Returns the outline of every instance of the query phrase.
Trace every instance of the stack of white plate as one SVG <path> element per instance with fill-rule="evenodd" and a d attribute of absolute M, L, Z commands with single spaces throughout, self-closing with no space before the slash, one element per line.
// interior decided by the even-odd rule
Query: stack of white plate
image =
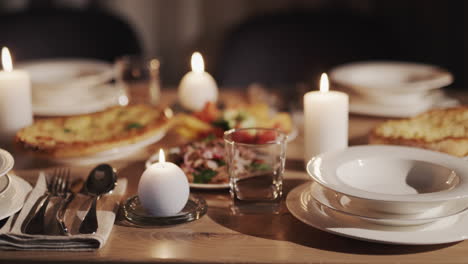
<path fill-rule="evenodd" d="M 0 148 L 0 220 L 8 217 L 16 213 L 22 208 L 27 195 L 32 189 L 31 185 L 25 181 L 21 178 L 13 174 L 11 170 L 14 164 L 14 160 L 10 153 Z"/>
<path fill-rule="evenodd" d="M 33 112 L 38 115 L 54 116 L 84 114 L 103 110 L 109 106 L 118 104 L 119 96 L 122 96 L 123 91 L 116 86 L 110 84 L 114 74 L 112 65 L 106 62 L 86 59 L 54 59 L 52 60 L 41 60 L 23 63 L 18 66 L 21 69 L 28 71 L 30 75 L 32 84 L 32 94 Z"/>
<path fill-rule="evenodd" d="M 330 77 L 332 82 L 348 90 L 351 96 L 350 101 L 350 112 L 360 114 L 390 117 L 408 117 L 413 116 L 434 107 L 446 107 L 458 105 L 458 101 L 447 97 L 440 88 L 450 85 L 453 81 L 453 77 L 451 73 L 444 69 L 435 66 L 429 65 L 405 62 L 390 62 L 382 61 L 380 62 L 359 62 L 342 65 L 331 70 Z"/>
<path fill-rule="evenodd" d="M 436 244 L 464 240 L 468 235 L 468 163 L 462 159 L 445 154 L 416 148 L 393 146 L 356 146 L 340 151 L 328 153 L 314 157 L 308 164 L 307 171 L 314 181 L 298 187 L 289 194 L 287 200 L 288 207 L 295 216 L 306 223 L 325 231 L 355 238 L 386 243 L 409 244 Z"/>

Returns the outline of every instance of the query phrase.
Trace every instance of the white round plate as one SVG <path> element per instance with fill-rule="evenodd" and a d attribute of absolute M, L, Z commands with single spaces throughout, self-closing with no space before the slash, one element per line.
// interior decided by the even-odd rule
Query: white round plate
<path fill-rule="evenodd" d="M 201 189 L 210 189 L 214 190 L 219 189 L 225 189 L 230 188 L 229 183 L 217 184 L 209 184 L 195 183 L 189 183 L 190 188 Z M 158 162 L 159 158 L 159 152 L 157 152 L 149 157 L 146 161 L 145 164 L 146 169 L 154 163 Z M 176 151 L 179 149 L 177 148 L 171 148 L 170 150 L 169 148 L 169 153 L 172 151 Z"/>
<path fill-rule="evenodd" d="M 23 207 L 26 197 L 32 189 L 31 185 L 27 182 L 21 178 L 13 174 L 9 174 L 12 180 L 12 186 L 15 191 L 13 195 L 9 199 L 6 197 L 1 199 L 0 202 L 1 206 L 0 207 L 0 220 L 10 216 L 19 211 Z"/>
<path fill-rule="evenodd" d="M 339 193 L 370 200 L 390 202 L 405 202 L 409 203 L 445 201 L 468 198 L 468 164 L 462 159 L 444 153 L 412 147 L 383 145 L 365 145 L 349 147 L 343 150 L 330 152 L 316 156 L 307 164 L 308 175 L 322 185 Z M 448 177 L 447 181 L 441 177 Z M 418 190 L 424 188 L 429 190 Z"/>
<path fill-rule="evenodd" d="M 458 200 L 451 203 L 416 214 L 407 214 L 403 215 L 399 214 L 390 214 L 371 210 L 350 197 L 334 192 L 326 188 L 315 182 L 312 182 L 310 188 L 310 196 L 322 205 L 327 207 L 331 210 L 367 221 L 374 224 L 393 226 L 412 226 L 430 223 L 443 218 L 464 212 L 468 209 L 468 205 L 462 200 Z"/>
<path fill-rule="evenodd" d="M 401 118 L 406 118 L 415 116 L 432 108 L 445 107 L 453 107 L 460 104 L 458 100 L 447 97 L 442 91 L 433 91 L 418 103 L 412 102 L 414 103 L 403 105 L 386 105 L 381 103 L 375 102 L 361 96 L 351 95 L 350 100 L 349 109 L 350 113 L 363 115 L 384 117 Z"/>
<path fill-rule="evenodd" d="M 166 135 L 167 130 L 162 130 L 149 138 L 145 139 L 129 145 L 118 147 L 108 150 L 97 153 L 93 155 L 80 157 L 64 158 L 55 158 L 51 160 L 55 162 L 63 164 L 74 165 L 87 165 L 101 163 L 110 161 L 115 160 L 126 157 L 135 152 L 141 149 L 159 141 Z"/>
<path fill-rule="evenodd" d="M 359 62 L 351 63 L 339 66 L 331 70 L 330 77 L 332 81 L 346 87 L 349 87 L 362 93 L 409 93 L 422 92 L 446 86 L 453 82 L 453 77 L 451 73 L 444 69 L 435 66 L 408 62 L 386 61 L 377 61 L 373 62 Z"/>
<path fill-rule="evenodd" d="M 14 159 L 12 155 L 7 151 L 2 149 L 0 149 L 0 177 L 4 175 L 12 169 L 14 165 Z"/>
<path fill-rule="evenodd" d="M 33 88 L 48 89 L 53 87 L 57 87 L 61 88 L 70 86 L 85 87 L 93 86 L 107 82 L 113 78 L 113 69 L 112 64 L 103 61 L 88 59 L 82 59 L 65 58 L 61 59 L 47 59 L 21 63 L 17 65 L 18 69 L 26 70 L 30 76 Z"/>
<path fill-rule="evenodd" d="M 403 227 L 393 227 L 373 224 L 356 218 L 331 212 L 316 202 L 310 194 L 310 181 L 293 189 L 288 195 L 286 200 L 286 204 L 290 212 L 298 219 L 306 224 L 326 232 L 332 233 L 338 235 L 357 239 L 367 241 L 391 244 L 422 245 L 438 244 L 455 242 L 464 240 L 468 235 L 468 214 L 464 213 L 444 218 L 438 221 L 424 225 Z"/>
<path fill-rule="evenodd" d="M 116 85 L 108 84 L 103 84 L 90 89 L 82 94 L 72 96 L 68 95 L 51 97 L 49 101 L 47 97 L 36 100 L 33 99 L 33 113 L 37 115 L 48 116 L 65 116 L 85 114 L 92 113 L 104 110 L 109 107 L 119 104 L 119 99 L 124 95 L 124 91 Z"/>

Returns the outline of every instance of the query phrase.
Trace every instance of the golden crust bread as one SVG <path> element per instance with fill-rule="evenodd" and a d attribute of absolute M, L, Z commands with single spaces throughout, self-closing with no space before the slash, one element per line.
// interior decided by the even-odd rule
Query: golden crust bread
<path fill-rule="evenodd" d="M 67 117 L 51 118 L 39 120 L 29 127 L 24 128 L 17 132 L 15 140 L 18 145 L 24 149 L 43 156 L 59 158 L 74 157 L 84 156 L 111 149 L 115 147 L 131 144 L 150 137 L 168 129 L 170 125 L 169 121 L 161 111 L 155 108 L 145 105 L 132 105 L 124 107 L 113 107 L 101 112 L 91 114 Z"/>
<path fill-rule="evenodd" d="M 442 152 L 461 157 L 468 156 L 468 106 L 463 106 L 452 108 L 432 110 L 409 119 L 395 120 L 390 120 L 383 123 L 374 128 L 370 135 L 369 140 L 371 144 L 386 144 L 411 146 L 424 148 Z"/>

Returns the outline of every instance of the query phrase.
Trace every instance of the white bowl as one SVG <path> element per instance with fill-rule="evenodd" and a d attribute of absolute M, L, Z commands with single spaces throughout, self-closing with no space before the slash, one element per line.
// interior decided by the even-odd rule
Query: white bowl
<path fill-rule="evenodd" d="M 307 165 L 307 171 L 312 178 L 322 185 L 339 193 L 358 199 L 360 206 L 376 211 L 395 214 L 417 214 L 441 206 L 451 201 L 462 199 L 468 201 L 468 163 L 462 159 L 442 153 L 417 148 L 394 146 L 372 145 L 374 146 L 358 146 L 339 151 L 331 152 L 314 157 Z"/>
<path fill-rule="evenodd" d="M 404 94 L 413 94 L 420 93 L 450 85 L 453 81 L 453 77 L 451 73 L 444 69 L 435 66 L 408 62 L 384 61 L 377 61 L 373 62 L 358 62 L 342 65 L 335 68 L 330 72 L 330 77 L 332 81 L 340 85 L 351 88 L 362 94 L 375 97 L 384 95 L 393 96 Z"/>
<path fill-rule="evenodd" d="M 2 149 L 0 149 L 0 177 L 5 175 L 13 168 L 14 164 L 14 159 L 12 155 L 7 151 Z"/>

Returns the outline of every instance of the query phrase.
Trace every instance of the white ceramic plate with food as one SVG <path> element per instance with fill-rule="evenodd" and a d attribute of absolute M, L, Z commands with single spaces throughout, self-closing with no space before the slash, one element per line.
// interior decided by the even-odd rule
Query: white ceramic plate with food
<path fill-rule="evenodd" d="M 11 188 L 15 190 L 5 197 L 0 199 L 0 220 L 10 216 L 19 211 L 23 206 L 26 198 L 29 193 L 32 189 L 31 185 L 27 182 L 21 178 L 15 175 L 10 173 L 9 175 L 11 179 Z"/>
<path fill-rule="evenodd" d="M 166 134 L 167 130 L 160 130 L 159 132 L 152 136 L 146 139 L 141 140 L 132 144 L 127 145 L 118 147 L 108 150 L 97 153 L 93 155 L 85 156 L 81 157 L 61 158 L 51 158 L 51 161 L 62 164 L 75 165 L 85 165 L 96 164 L 106 162 L 123 158 L 128 156 L 152 144 L 157 142 L 163 138 Z"/>
<path fill-rule="evenodd" d="M 381 212 L 399 214 L 408 214 L 421 213 L 429 209 L 437 207 L 456 200 L 463 200 L 468 202 L 468 164 L 462 159 L 443 153 L 417 148 L 398 146 L 372 145 L 356 146 L 315 156 L 307 165 L 307 171 L 311 178 L 327 188 L 357 199 L 368 208 Z"/>
<path fill-rule="evenodd" d="M 191 182 L 190 177 L 189 178 L 189 184 L 191 188 L 202 189 L 209 189 L 213 190 L 220 189 L 225 189 L 229 188 L 228 178 L 226 178 L 226 182 L 222 183 L 197 183 Z M 159 161 L 159 152 L 150 156 L 145 163 L 146 168 Z M 170 155 L 175 154 L 175 153 L 180 154 L 180 148 L 176 147 L 170 149 L 166 151 L 166 160 L 174 162 L 170 159 Z"/>
<path fill-rule="evenodd" d="M 310 181 L 293 189 L 288 195 L 286 199 L 286 204 L 290 212 L 298 219 L 306 224 L 323 231 L 342 236 L 353 238 L 360 240 L 390 244 L 421 245 L 439 244 L 455 242 L 464 240 L 468 235 L 468 214 L 464 213 L 444 218 L 441 220 L 431 223 L 422 225 L 401 227 L 396 227 L 373 224 L 362 220 L 328 210 L 315 201 L 310 194 Z"/>
<path fill-rule="evenodd" d="M 332 81 L 342 86 L 351 88 L 363 94 L 402 93 L 409 93 L 424 92 L 450 85 L 453 81 L 453 77 L 451 73 L 446 70 L 436 66 L 409 62 L 389 61 L 366 61 L 362 62 L 357 62 L 341 65 L 331 70 L 330 77 Z"/>

